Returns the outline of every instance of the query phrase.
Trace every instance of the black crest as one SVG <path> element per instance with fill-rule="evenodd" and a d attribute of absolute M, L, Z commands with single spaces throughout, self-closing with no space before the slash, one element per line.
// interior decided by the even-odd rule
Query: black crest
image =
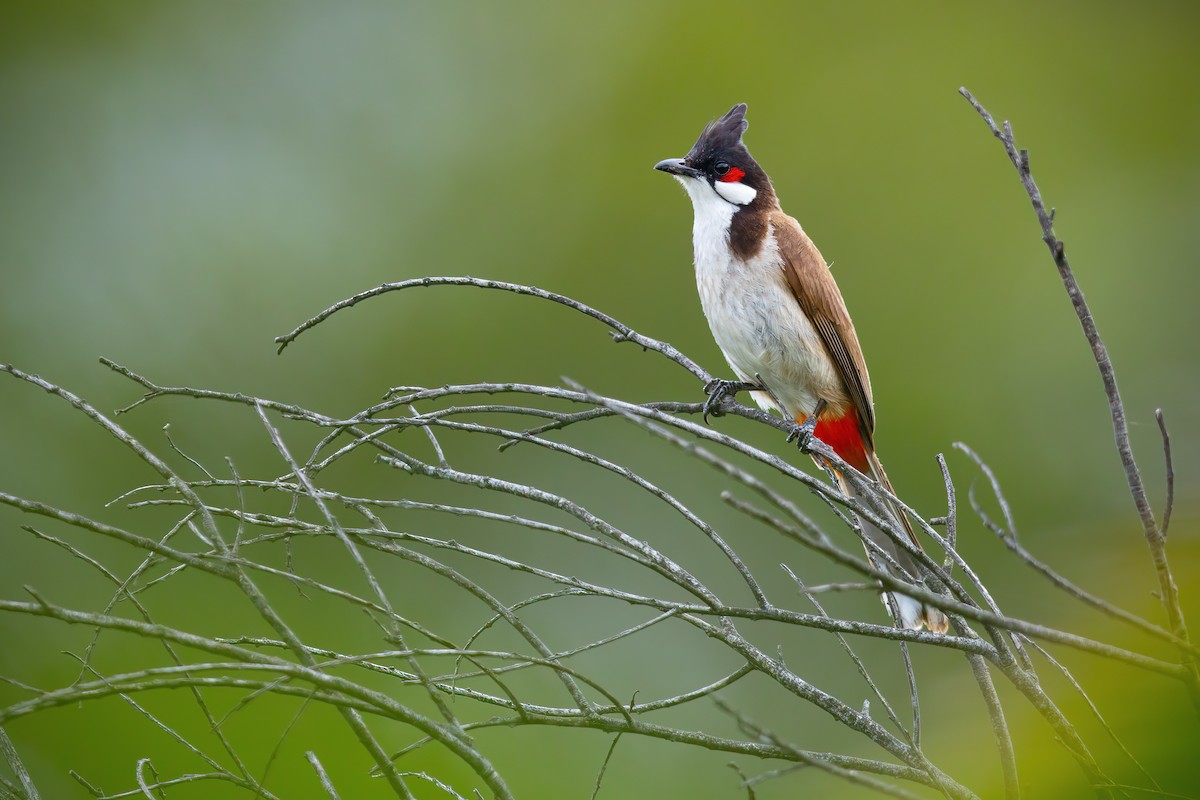
<path fill-rule="evenodd" d="M 707 125 L 686 158 L 689 163 L 702 163 L 715 155 L 739 151 L 746 152 L 741 140 L 743 134 L 748 127 L 748 123 L 745 118 L 748 106 L 744 103 L 739 103 L 731 108 L 723 117 Z"/>

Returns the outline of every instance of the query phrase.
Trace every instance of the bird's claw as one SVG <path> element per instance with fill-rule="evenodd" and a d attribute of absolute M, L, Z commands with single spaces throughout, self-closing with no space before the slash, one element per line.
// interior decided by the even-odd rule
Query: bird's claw
<path fill-rule="evenodd" d="M 798 423 L 794 425 L 787 435 L 785 441 L 789 443 L 795 441 L 799 450 L 803 451 L 807 448 L 813 435 L 817 420 L 817 415 L 811 415 L 802 423 Z"/>
<path fill-rule="evenodd" d="M 827 406 L 827 401 L 819 397 L 812 413 L 807 416 L 803 423 L 796 423 L 789 432 L 785 441 L 789 443 L 793 441 L 797 441 L 797 446 L 802 452 L 806 452 L 814 434 L 814 430 L 822 414 Z"/>
<path fill-rule="evenodd" d="M 719 417 L 725 414 L 721 406 L 725 398 L 735 396 L 738 392 L 746 389 L 753 388 L 753 385 L 745 382 L 720 379 L 714 379 L 705 384 L 704 390 L 708 397 L 703 408 L 703 421 L 708 424 L 708 416 Z"/>

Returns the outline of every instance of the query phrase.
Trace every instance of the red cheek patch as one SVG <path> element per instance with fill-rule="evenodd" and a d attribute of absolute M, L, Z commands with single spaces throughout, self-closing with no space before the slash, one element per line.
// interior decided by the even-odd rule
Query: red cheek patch
<path fill-rule="evenodd" d="M 739 181 L 747 174 L 742 170 L 735 167 L 730 167 L 727 173 L 719 178 L 719 182 L 725 182 L 730 183 Z"/>

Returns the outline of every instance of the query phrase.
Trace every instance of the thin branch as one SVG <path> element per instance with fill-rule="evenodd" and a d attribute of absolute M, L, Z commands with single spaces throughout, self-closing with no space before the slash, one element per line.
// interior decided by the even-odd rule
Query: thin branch
<path fill-rule="evenodd" d="M 40 796 L 32 778 L 20 757 L 16 748 L 4 729 L 0 726 L 0 753 L 19 782 L 27 800 L 39 800 Z"/>
<path fill-rule="evenodd" d="M 305 754 L 308 761 L 317 775 L 323 789 L 330 800 L 341 800 L 325 769 L 314 752 L 310 750 Z"/>
<path fill-rule="evenodd" d="M 984 107 L 964 87 L 959 90 L 985 122 L 993 134 L 1002 144 L 1007 155 L 1014 166 L 1033 207 L 1042 231 L 1042 237 L 1050 252 L 1084 332 L 1100 374 L 1108 402 L 1115 442 L 1125 474 L 1128 487 L 1139 517 L 1159 583 L 1159 595 L 1172 631 L 1181 641 L 1190 641 L 1178 591 L 1165 548 L 1165 535 L 1157 524 L 1131 447 L 1124 406 L 1117 385 L 1113 365 L 1082 292 L 1070 266 L 1063 243 L 1054 233 L 1052 213 L 1048 212 L 1030 170 L 1028 151 L 1017 149 L 1010 125 L 1006 122 L 1002 132 Z M 1200 717 L 1200 669 L 1193 654 L 1184 648 L 1181 659 L 1189 674 L 1188 689 L 1195 711 Z"/>
<path fill-rule="evenodd" d="M 263 406 L 257 405 L 255 409 L 276 450 L 292 470 L 298 482 L 303 485 L 308 495 L 316 505 L 342 545 L 350 555 L 357 569 L 361 572 L 381 606 L 390 617 L 394 616 L 391 604 L 382 587 L 360 552 L 355 542 L 346 534 L 337 518 L 318 494 L 306 473 L 301 469 L 290 453 L 277 429 L 271 423 Z M 430 698 L 439 712 L 447 722 L 460 736 L 465 735 L 457 718 L 430 684 L 416 661 L 410 659 L 410 666 L 422 681 Z M 392 622 L 389 633 L 403 644 L 399 628 Z M 464 743 L 470 744 L 469 739 L 464 737 Z"/>
<path fill-rule="evenodd" d="M 815 759 L 850 770 L 896 778 L 928 786 L 935 786 L 933 779 L 920 771 L 904 765 L 841 754 L 788 749 L 762 741 L 746 741 L 714 736 L 701 731 L 675 729 L 637 719 L 630 723 L 619 717 L 605 716 L 589 721 L 569 718 L 561 720 L 543 718 L 535 715 L 526 720 L 514 717 L 500 717 L 468 725 L 472 730 L 519 725 L 548 725 L 597 729 L 612 733 L 625 732 L 726 753 L 752 756 L 757 758 L 796 761 Z"/>
<path fill-rule="evenodd" d="M 1146 778 L 1153 784 L 1155 789 L 1161 791 L 1160 785 L 1128 749 L 1105 719 L 1089 695 L 1072 673 L 1046 650 L 1032 640 L 1027 640 L 1029 645 L 1052 665 L 1059 670 L 1085 702 L 1096 718 L 1114 742 Z"/>
<path fill-rule="evenodd" d="M 764 740 L 791 753 L 800 761 L 806 765 L 823 771 L 854 784 L 868 788 L 877 793 L 906 800 L 918 800 L 918 796 L 900 788 L 843 768 L 838 765 L 814 758 L 785 743 L 774 734 L 753 722 L 747 717 L 716 697 L 714 700 L 720 708 L 736 720 L 740 728 L 753 737 Z M 953 793 L 948 796 L 973 796 L 968 793 L 964 794 Z"/>
<path fill-rule="evenodd" d="M 815 541 L 807 541 L 808 545 L 837 563 L 842 564 L 879 581 L 888 589 L 895 589 L 916 599 L 942 609 L 989 625 L 1059 643 L 1084 651 L 1107 657 L 1181 680 L 1188 679 L 1185 670 L 1180 666 L 1065 632 L 994 613 L 959 602 L 898 579 L 888 571 L 876 569 L 846 554 Z M 733 498 L 727 501 L 735 508 L 771 526 L 790 530 L 797 537 L 803 536 L 800 532 L 781 521 Z M 987 656 L 996 663 L 1002 663 L 990 645 L 974 646 L 979 640 L 958 638 L 955 647 Z M 906 631 L 894 637 L 933 643 L 945 642 L 950 636 L 918 631 Z M 748 612 L 731 609 L 713 610 L 728 616 L 749 616 Z M 762 618 L 769 616 L 766 611 L 752 616 Z M 873 631 L 872 635 L 886 635 Z"/>
<path fill-rule="evenodd" d="M 43 539 L 59 546 L 93 568 L 118 587 L 116 592 L 102 613 L 108 613 L 122 597 L 127 597 L 147 623 L 153 622 L 149 611 L 136 595 L 128 591 L 128 585 L 149 565 L 150 559 L 143 561 L 130 577 L 123 581 L 101 563 L 69 544 L 55 537 L 45 534 L 30 526 L 21 526 L 26 530 Z M 247 787 L 269 796 L 261 786 L 254 783 L 253 779 L 237 751 L 217 725 L 216 721 L 201 692 L 193 686 L 192 691 L 193 697 L 221 746 L 233 761 Z M 90 667 L 92 654 L 101 629 L 97 629 L 82 660 L 83 668 L 80 673 L 80 678 L 88 672 L 95 672 Z M 199 755 L 214 768 L 219 768 L 218 764 L 166 726 L 161 726 L 172 735 Z M 163 642 L 164 649 L 175 664 L 182 666 L 184 662 L 169 642 Z M 147 713 L 129 698 L 124 698 L 137 710 L 149 717 Z M 164 538 L 164 542 L 179 528 L 175 527 Z"/>
<path fill-rule="evenodd" d="M 618 732 L 614 737 L 603 760 L 596 778 L 590 800 L 596 800 L 600 790 L 606 770 L 610 761 L 623 734 Z"/>
<path fill-rule="evenodd" d="M 836 638 L 873 694 L 883 707 L 888 717 L 905 738 L 913 743 L 913 736 L 900 721 L 897 715 L 886 698 L 875 683 L 865 665 L 848 643 L 843 635 L 835 634 Z M 813 590 L 805 585 L 797 575 L 786 565 L 780 565 L 809 601 L 822 616 L 829 616 L 820 603 L 813 595 Z"/>
<path fill-rule="evenodd" d="M 1150 635 L 1173 644 L 1180 648 L 1193 654 L 1200 655 L 1200 648 L 1190 642 L 1087 591 L 1065 578 L 1035 556 L 1022 545 L 1010 528 L 1006 529 L 994 523 L 976 503 L 972 494 L 971 499 L 973 507 L 984 523 L 985 527 L 990 530 L 1023 562 L 1045 577 L 1054 586 L 1067 594 L 1113 618 L 1129 624 Z M 1004 508 L 1008 507 L 995 476 L 978 454 L 961 442 L 955 442 L 954 447 L 964 453 L 976 463 L 987 478 L 995 495 Z"/>
<path fill-rule="evenodd" d="M 301 656 L 307 664 L 297 664 L 266 656 L 221 642 L 161 625 L 67 609 L 40 600 L 34 603 L 0 601 L 0 610 L 53 618 L 69 623 L 103 627 L 174 642 L 254 664 L 266 665 L 283 674 L 292 675 L 324 688 L 343 693 L 377 707 L 379 711 L 421 730 L 443 744 L 479 772 L 483 771 L 479 762 L 482 758 L 478 751 L 466 746 L 455 734 L 443 726 L 396 702 L 387 696 L 319 670 L 313 656 L 302 649 Z M 0 709 L 0 725 L 9 719 L 26 715 L 49 703 L 71 697 L 74 687 L 45 694 L 33 700 Z M 498 775 L 480 775 L 491 785 L 498 783 Z M 338 704 L 338 710 L 358 712 L 353 705 Z M 380 753 L 389 770 L 393 768 L 385 753 Z M 496 794 L 510 799 L 506 789 Z M 289 650 L 295 646 L 289 641 Z"/>
<path fill-rule="evenodd" d="M 707 374 L 692 361 L 670 345 L 642 335 L 608 315 L 571 298 L 534 287 L 501 281 L 478 279 L 465 276 L 455 277 L 426 277 L 385 284 L 358 294 L 337 303 L 304 322 L 288 334 L 276 337 L 279 353 L 301 334 L 340 310 L 351 307 L 364 300 L 386 293 L 410 288 L 449 285 L 493 289 L 545 299 L 573 309 L 601 322 L 616 331 L 614 341 L 631 341 L 646 350 L 658 352 L 703 380 L 708 380 Z"/>
<path fill-rule="evenodd" d="M 936 457 L 943 479 L 947 497 L 947 514 L 945 518 L 947 551 L 943 565 L 948 575 L 952 573 L 954 561 L 950 551 L 957 552 L 957 513 L 956 490 L 943 454 L 939 452 Z"/>
<path fill-rule="evenodd" d="M 98 800 L 118 800 L 131 797 L 146 797 L 148 792 L 158 792 L 150 797 L 154 800 L 160 800 L 164 795 L 162 789 L 186 784 L 213 781 L 230 782 L 230 774 L 223 772 L 213 773 L 190 773 L 169 779 L 157 779 L 152 783 L 146 782 L 143 776 L 139 782 L 138 789 L 109 794 L 100 792 L 93 795 Z M 80 776 L 73 774 L 76 779 L 82 781 Z"/>
<path fill-rule="evenodd" d="M 1015 751 L 1004 710 L 983 658 L 969 655 L 968 660 L 977 684 L 980 688 L 987 708 L 1000 760 L 1005 786 L 1005 795 L 1008 800 L 1018 800 L 1021 796 Z"/>
<path fill-rule="evenodd" d="M 1174 467 L 1171 449 L 1171 441 L 1166 425 L 1163 412 L 1161 408 L 1155 410 L 1155 417 L 1161 434 L 1165 466 L 1166 495 L 1162 517 L 1161 532 L 1163 539 L 1167 539 L 1170 520 L 1174 503 Z"/>
<path fill-rule="evenodd" d="M 519 438 L 555 452 L 564 453 L 584 462 L 599 467 L 615 474 L 664 502 L 697 528 L 714 544 L 737 571 L 761 607 L 770 607 L 770 602 L 749 569 L 729 544 L 706 522 L 690 510 L 672 495 L 629 469 L 581 449 L 539 438 L 520 434 L 514 431 L 480 425 L 452 422 L 440 420 L 430 420 L 440 426 L 451 429 L 493 435 L 508 440 Z M 426 420 L 417 420 L 418 424 Z"/>

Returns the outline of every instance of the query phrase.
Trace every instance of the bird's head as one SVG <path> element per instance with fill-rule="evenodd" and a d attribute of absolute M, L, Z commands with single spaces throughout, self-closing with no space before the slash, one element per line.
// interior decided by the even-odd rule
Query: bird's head
<path fill-rule="evenodd" d="M 685 158 L 666 159 L 657 163 L 654 168 L 673 175 L 687 190 L 698 210 L 703 203 L 722 202 L 738 207 L 769 204 L 773 201 L 774 193 L 769 179 L 742 142 L 742 135 L 749 125 L 745 118 L 748 105 L 740 103 L 719 119 L 707 125 Z"/>

